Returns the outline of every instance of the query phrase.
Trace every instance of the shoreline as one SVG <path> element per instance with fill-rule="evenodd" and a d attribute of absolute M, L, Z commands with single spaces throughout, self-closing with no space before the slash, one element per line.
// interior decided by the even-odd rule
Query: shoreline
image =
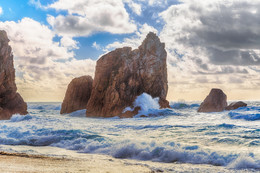
<path fill-rule="evenodd" d="M 78 158 L 62 156 L 49 156 L 37 154 L 15 153 L 0 151 L 0 172 L 11 173 L 15 173 L 19 172 L 26 173 L 33 173 L 31 172 L 44 173 L 50 172 L 57 173 L 82 173 L 86 172 L 91 173 L 153 173 L 166 172 L 164 173 L 194 172 L 213 172 L 232 173 L 241 172 L 239 173 L 257 172 L 258 170 L 245 169 L 239 170 L 226 168 L 226 167 L 203 164 L 175 163 L 167 163 L 147 161 L 143 161 L 128 159 L 118 159 L 107 155 L 91 154 L 87 154 L 79 153 L 80 157 Z"/>
<path fill-rule="evenodd" d="M 120 172 L 133 173 L 137 172 L 144 173 L 153 173 L 154 171 L 143 165 L 128 164 L 123 160 L 117 159 L 107 156 L 92 154 L 85 154 L 84 159 L 74 158 L 70 158 L 59 156 L 54 156 L 34 155 L 23 153 L 11 153 L 0 151 L 0 172 L 10 173 L 13 172 L 24 172 L 28 173 L 33 172 L 43 173 L 46 172 L 53 172 L 58 173 L 69 172 L 73 173 L 82 172 L 88 172 L 92 173 L 100 172 L 98 173 L 116 172 Z"/>

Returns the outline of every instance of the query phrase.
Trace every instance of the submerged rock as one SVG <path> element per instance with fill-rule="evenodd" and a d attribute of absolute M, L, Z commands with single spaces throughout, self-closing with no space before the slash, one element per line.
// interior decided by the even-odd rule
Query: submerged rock
<path fill-rule="evenodd" d="M 1 120 L 6 119 L 10 119 L 10 117 L 14 114 L 19 114 L 23 115 L 27 114 L 27 105 L 22 98 L 18 92 L 17 94 L 17 88 L 15 82 L 15 70 L 13 64 L 13 59 L 12 50 L 10 46 L 8 44 L 9 40 L 5 31 L 1 30 L 0 31 L 0 118 Z"/>
<path fill-rule="evenodd" d="M 62 105 L 60 113 L 62 114 L 66 113 L 70 113 L 78 110 L 85 109 L 89 99 L 92 90 L 92 86 L 93 80 L 91 76 L 84 76 L 76 78 L 75 78 L 72 80 L 68 86 Z"/>
<path fill-rule="evenodd" d="M 210 92 L 209 94 L 201 104 L 198 110 L 198 112 L 219 112 L 224 111 L 227 105 L 227 98 L 226 94 L 220 89 L 217 89 L 213 88 Z"/>
<path fill-rule="evenodd" d="M 94 117 L 111 117 L 115 116 L 126 117 L 131 117 L 136 114 L 136 110 L 132 113 L 128 112 L 124 114 L 123 111 L 126 107 L 131 107 L 136 97 L 145 92 L 153 97 L 159 97 L 159 101 L 161 108 L 169 107 L 169 103 L 166 99 L 168 89 L 166 60 L 167 54 L 165 50 L 165 44 L 160 42 L 160 39 L 155 34 L 150 32 L 146 37 L 139 49 L 133 50 L 129 47 L 119 48 L 101 57 L 97 62 L 94 81 L 93 82 L 93 88 L 90 99 L 87 105 L 87 116 Z"/>
<path fill-rule="evenodd" d="M 237 109 L 241 107 L 246 107 L 247 105 L 247 104 L 241 101 L 237 102 L 234 102 L 230 104 L 230 105 L 225 108 L 227 110 L 232 110 Z"/>

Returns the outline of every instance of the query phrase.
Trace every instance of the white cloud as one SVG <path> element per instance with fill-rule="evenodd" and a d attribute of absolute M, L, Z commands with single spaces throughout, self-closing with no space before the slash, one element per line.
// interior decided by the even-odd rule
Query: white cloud
<path fill-rule="evenodd" d="M 89 0 L 73 1 L 63 0 L 59 0 L 50 5 L 46 8 L 52 8 L 58 10 L 64 10 L 68 12 L 68 15 L 60 15 L 56 17 L 48 16 L 48 21 L 55 31 L 61 35 L 78 36 L 87 36 L 93 33 L 98 32 L 109 32 L 114 34 L 131 33 L 136 30 L 136 26 L 133 21 L 130 20 L 129 15 L 124 7 L 124 3 L 120 0 L 94 0 L 96 1 Z"/>
<path fill-rule="evenodd" d="M 133 2 L 135 1 L 129 0 L 124 0 L 124 2 L 128 4 L 128 5 L 134 13 L 140 16 L 142 12 L 142 5 L 138 3 Z"/>
<path fill-rule="evenodd" d="M 75 41 L 68 37 L 63 37 L 60 42 L 53 41 L 55 33 L 46 26 L 30 18 L 25 18 L 17 22 L 0 22 L 0 30 L 6 30 L 9 38 L 11 47 L 12 47 L 15 61 L 14 60 L 17 75 L 16 80 L 19 91 L 22 94 L 26 101 L 61 101 L 63 97 L 68 84 L 72 78 L 84 75 L 89 75 L 93 76 L 96 62 L 90 59 L 80 60 L 76 60 L 74 57 L 74 53 L 71 49 L 77 47 Z"/>
<path fill-rule="evenodd" d="M 149 32 L 153 32 L 157 34 L 158 34 L 158 30 L 153 27 L 145 23 L 145 24 L 139 27 L 138 31 L 136 31 L 134 36 L 130 38 L 126 38 L 121 42 L 119 42 L 117 41 L 106 46 L 106 50 L 109 51 L 113 49 L 119 48 L 127 46 L 129 47 L 136 48 L 140 45 L 145 38 L 146 36 Z"/>
<path fill-rule="evenodd" d="M 92 44 L 92 47 L 98 50 L 102 49 L 101 48 L 101 46 L 95 42 Z"/>
<path fill-rule="evenodd" d="M 60 41 L 62 46 L 66 47 L 70 49 L 78 49 L 79 47 L 78 46 L 78 42 L 74 40 L 70 37 L 66 36 L 63 36 Z"/>

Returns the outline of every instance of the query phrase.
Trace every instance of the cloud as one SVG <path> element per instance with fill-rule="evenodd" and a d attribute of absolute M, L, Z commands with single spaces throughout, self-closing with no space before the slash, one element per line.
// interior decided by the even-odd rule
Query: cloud
<path fill-rule="evenodd" d="M 80 60 L 75 59 L 73 49 L 77 48 L 77 43 L 69 37 L 62 37 L 60 42 L 52 41 L 56 36 L 56 34 L 46 26 L 30 18 L 24 18 L 20 21 L 16 22 L 0 22 L 0 30 L 7 30 L 14 56 L 14 62 L 16 70 L 16 80 L 19 91 L 22 94 L 26 101 L 60 101 L 63 99 L 66 88 L 72 78 L 84 75 L 89 75 L 93 76 L 96 62 L 90 59 Z"/>
<path fill-rule="evenodd" d="M 92 44 L 92 47 L 98 50 L 102 49 L 101 48 L 101 46 L 95 42 Z"/>
<path fill-rule="evenodd" d="M 124 7 L 124 3 L 120 0 L 98 0 L 94 1 L 90 0 L 82 1 L 77 1 L 59 0 L 47 6 L 47 8 L 51 8 L 57 10 L 62 10 L 68 12 L 68 15 L 59 15 L 56 17 L 49 15 L 47 20 L 54 30 L 61 35 L 68 35 L 72 37 L 79 36 L 87 36 L 96 32 L 107 32 L 117 34 L 131 33 L 136 30 L 136 26 L 132 20 L 131 22 L 129 15 Z M 132 3 L 134 10 L 139 8 L 137 4 Z M 140 12 L 136 11 L 138 13 Z"/>
<path fill-rule="evenodd" d="M 229 1 L 221 0 L 204 1 L 194 0 L 183 0 L 181 4 L 172 6 L 161 14 L 166 23 L 162 36 L 174 38 L 170 41 L 178 45 L 179 43 L 178 50 L 181 54 L 190 54 L 194 57 L 198 56 L 202 59 L 206 60 L 210 63 L 217 65 L 237 65 L 241 66 L 256 65 L 260 65 L 260 23 L 258 19 L 260 8 L 260 1 L 234 0 Z"/>
<path fill-rule="evenodd" d="M 258 83 L 260 71 L 254 69 L 259 69 L 260 61 L 260 23 L 258 19 L 260 8 L 260 1 L 236 0 L 213 0 L 209 1 L 191 0 L 181 0 L 179 4 L 173 5 L 158 15 L 164 20 L 165 24 L 160 34 L 161 40 L 166 43 L 166 47 L 168 54 L 168 78 L 170 86 L 169 94 L 180 99 L 182 97 L 187 98 L 187 94 L 194 97 L 194 93 L 208 92 L 209 88 L 218 87 L 223 89 L 232 95 L 228 98 L 238 98 L 238 93 L 243 88 L 243 93 L 251 93 L 252 88 L 258 94 L 260 91 Z M 203 99 L 199 93 L 196 99 Z M 249 94 L 251 98 L 257 98 Z"/>
<path fill-rule="evenodd" d="M 129 0 L 125 0 L 123 1 L 127 3 L 127 4 L 131 9 L 134 13 L 140 16 L 142 12 L 142 5 L 138 3 L 133 2 L 135 1 Z"/>
<path fill-rule="evenodd" d="M 149 32 L 153 32 L 157 34 L 158 34 L 158 30 L 153 27 L 145 23 L 145 24 L 140 26 L 133 36 L 129 38 L 125 38 L 122 42 L 119 42 L 117 41 L 107 45 L 105 49 L 106 51 L 110 51 L 117 48 L 126 47 L 126 46 L 134 48 L 138 48 Z"/>
<path fill-rule="evenodd" d="M 3 10 L 1 6 L 0 7 L 0 15 L 2 15 L 3 14 Z"/>

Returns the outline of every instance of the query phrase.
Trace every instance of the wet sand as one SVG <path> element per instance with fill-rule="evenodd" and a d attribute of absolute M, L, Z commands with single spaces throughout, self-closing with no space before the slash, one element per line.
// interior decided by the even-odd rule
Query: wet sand
<path fill-rule="evenodd" d="M 148 173 L 153 172 L 148 167 L 141 165 L 133 165 L 125 163 L 124 160 L 122 160 L 111 158 L 101 155 L 88 155 L 83 159 L 71 159 L 59 157 L 48 157 L 37 155 L 33 155 L 12 153 L 0 152 L 0 172 L 11 173 L 15 173 L 19 172 L 28 173 L 34 172 L 41 173 L 45 172 L 58 173 L 76 173 L 80 172 L 99 173 L 119 172 L 130 173 Z"/>

